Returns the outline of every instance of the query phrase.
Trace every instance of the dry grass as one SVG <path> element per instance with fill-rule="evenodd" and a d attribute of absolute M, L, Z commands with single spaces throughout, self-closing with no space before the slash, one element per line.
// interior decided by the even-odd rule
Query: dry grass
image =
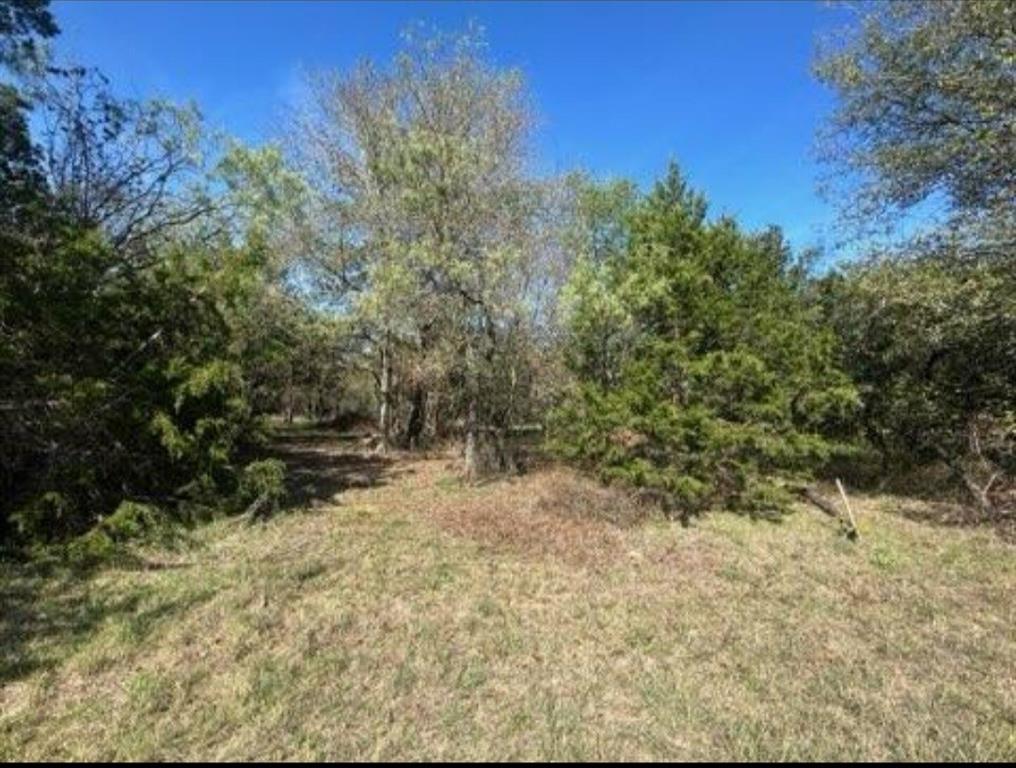
<path fill-rule="evenodd" d="M 625 552 L 622 528 L 645 514 L 621 493 L 604 489 L 563 469 L 548 469 L 531 475 L 495 481 L 476 488 L 457 487 L 454 480 L 444 479 L 443 486 L 455 492 L 436 495 L 417 506 L 416 510 L 445 530 L 477 543 L 482 551 L 512 554 L 520 558 L 548 559 L 573 565 L 607 566 Z"/>
<path fill-rule="evenodd" d="M 168 567 L 143 571 L 106 571 L 83 583 L 13 570 L 1 571 L 0 758 L 6 759 L 1010 759 L 1016 758 L 1016 681 L 1015 550 L 989 531 L 933 527 L 889 513 L 891 499 L 857 498 L 861 543 L 845 543 L 821 515 L 804 510 L 778 525 L 718 513 L 687 529 L 652 519 L 634 524 L 644 511 L 572 474 L 551 469 L 474 488 L 459 485 L 444 459 L 412 460 L 402 457 L 371 473 L 372 487 L 326 484 L 334 500 L 253 528 L 227 523 L 201 530 L 192 549 L 178 555 L 157 554 Z M 320 442 L 314 456 L 339 450 Z"/>

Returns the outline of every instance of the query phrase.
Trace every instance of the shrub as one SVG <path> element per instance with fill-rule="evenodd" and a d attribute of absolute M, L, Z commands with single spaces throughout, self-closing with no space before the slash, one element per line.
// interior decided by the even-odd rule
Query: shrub
<path fill-rule="evenodd" d="M 251 462 L 243 470 L 237 494 L 237 502 L 241 509 L 252 509 L 253 513 L 262 515 L 277 511 L 286 492 L 285 485 L 285 464 L 276 458 Z"/>
<path fill-rule="evenodd" d="M 246 361 L 230 326 L 231 317 L 243 312 L 258 289 L 257 270 L 240 250 L 220 254 L 180 247 L 167 251 L 156 266 L 130 279 L 118 279 L 119 255 L 92 233 L 68 231 L 65 242 L 17 255 L 9 273 L 0 278 L 0 289 L 11 283 L 3 320 L 13 332 L 0 338 L 0 402 L 42 405 L 0 410 L 0 465 L 4 492 L 0 498 L 0 538 L 21 548 L 67 541 L 93 529 L 104 514 L 119 520 L 118 506 L 126 499 L 148 498 L 181 521 L 223 506 L 237 489 L 237 464 L 255 448 L 260 425 L 247 400 Z M 249 271 L 254 276 L 247 283 L 232 276 Z"/>
<path fill-rule="evenodd" d="M 52 491 L 41 494 L 12 513 L 11 518 L 18 534 L 22 539 L 44 544 L 57 538 L 67 529 L 73 512 L 72 504 L 65 495 Z"/>
<path fill-rule="evenodd" d="M 65 559 L 73 567 L 81 569 L 89 569 L 109 562 L 116 558 L 122 551 L 106 532 L 97 528 L 74 539 L 67 544 L 65 551 Z"/>
<path fill-rule="evenodd" d="M 179 521 L 172 518 L 154 505 L 131 501 L 123 501 L 111 515 L 102 519 L 86 533 L 70 540 L 62 550 L 66 561 L 75 568 L 92 568 L 119 558 L 128 558 L 131 545 L 150 544 L 166 547 L 179 541 L 180 535 Z"/>
<path fill-rule="evenodd" d="M 151 505 L 130 501 L 124 501 L 119 505 L 114 513 L 100 522 L 98 529 L 106 533 L 112 541 L 119 543 L 150 539 L 158 535 L 167 526 L 167 521 L 163 513 L 157 508 Z"/>
<path fill-rule="evenodd" d="M 817 287 L 817 300 L 842 338 L 845 364 L 861 391 L 863 404 L 858 421 L 866 441 L 882 458 L 882 478 L 942 463 L 985 514 L 997 514 L 1012 506 L 1010 493 L 1016 486 L 1016 276 L 1008 255 L 996 259 L 938 249 L 906 259 L 898 258 L 861 264 L 822 280 Z"/>

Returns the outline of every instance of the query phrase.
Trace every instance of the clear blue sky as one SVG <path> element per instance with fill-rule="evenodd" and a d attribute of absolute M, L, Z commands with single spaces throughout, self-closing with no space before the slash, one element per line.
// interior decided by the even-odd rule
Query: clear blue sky
<path fill-rule="evenodd" d="M 524 69 L 541 117 L 538 141 L 541 168 L 551 171 L 583 166 L 599 176 L 628 176 L 647 184 L 674 158 L 712 201 L 713 211 L 734 214 L 750 227 L 779 223 L 797 246 L 828 243 L 834 211 L 816 195 L 817 168 L 813 156 L 815 130 L 831 106 L 831 96 L 809 73 L 817 36 L 843 25 L 845 13 L 817 2 L 579 2 L 403 3 L 301 2 L 57 0 L 53 6 L 62 30 L 56 51 L 82 63 L 100 67 L 125 93 L 197 100 L 212 125 L 253 143 L 270 139 L 284 105 L 295 97 L 301 68 L 345 67 L 365 56 L 385 61 L 399 48 L 399 31 L 417 20 L 453 30 L 474 19 L 486 28 L 492 57 L 500 63 Z"/>

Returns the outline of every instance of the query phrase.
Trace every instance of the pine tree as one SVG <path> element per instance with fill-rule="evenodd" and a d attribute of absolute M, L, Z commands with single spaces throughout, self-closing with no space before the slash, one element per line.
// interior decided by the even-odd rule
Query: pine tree
<path fill-rule="evenodd" d="M 602 282 L 591 291 L 587 272 L 585 286 L 573 291 L 572 330 L 575 348 L 603 348 L 602 339 L 585 338 L 592 327 L 583 320 L 601 309 L 584 305 L 587 301 L 609 306 L 616 316 L 609 348 L 620 346 L 617 375 L 611 380 L 589 376 L 580 365 L 576 384 L 554 418 L 554 443 L 564 454 L 590 463 L 605 479 L 626 482 L 657 498 L 670 511 L 685 516 L 719 504 L 763 514 L 779 512 L 788 502 L 787 480 L 804 476 L 830 455 L 836 444 L 825 436 L 852 407 L 856 396 L 846 377 L 836 368 L 833 336 L 815 321 L 800 298 L 792 256 L 778 229 L 755 236 L 742 232 L 730 218 L 709 222 L 705 198 L 689 188 L 674 165 L 629 217 L 628 249 L 608 269 L 597 272 Z"/>

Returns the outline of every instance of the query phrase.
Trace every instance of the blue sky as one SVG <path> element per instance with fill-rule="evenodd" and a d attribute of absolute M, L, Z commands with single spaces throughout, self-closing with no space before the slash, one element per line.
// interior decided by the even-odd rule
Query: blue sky
<path fill-rule="evenodd" d="M 834 212 L 815 192 L 819 169 L 813 157 L 815 131 L 832 105 L 832 95 L 811 77 L 810 64 L 818 37 L 843 25 L 846 13 L 817 2 L 488 2 L 305 2 L 57 0 L 53 7 L 63 32 L 56 45 L 59 54 L 102 69 L 125 94 L 196 100 L 212 125 L 253 143 L 271 139 L 285 105 L 295 97 L 302 69 L 348 66 L 364 56 L 386 61 L 399 47 L 399 32 L 417 20 L 454 30 L 473 20 L 485 27 L 493 59 L 525 70 L 541 119 L 538 137 L 539 166 L 548 172 L 583 166 L 600 177 L 627 176 L 647 184 L 674 158 L 712 201 L 713 211 L 734 214 L 751 228 L 778 223 L 797 246 L 831 244 Z"/>

